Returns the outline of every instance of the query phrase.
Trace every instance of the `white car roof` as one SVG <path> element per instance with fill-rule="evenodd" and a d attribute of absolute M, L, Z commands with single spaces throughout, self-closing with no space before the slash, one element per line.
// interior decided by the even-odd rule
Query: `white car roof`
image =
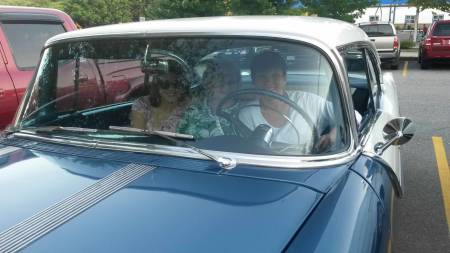
<path fill-rule="evenodd" d="M 236 16 L 230 17 L 208 17 L 176 19 L 160 20 L 119 24 L 95 27 L 60 34 L 51 38 L 46 42 L 46 46 L 62 41 L 113 36 L 118 36 L 137 37 L 163 34 L 168 35 L 239 35 L 279 37 L 300 37 L 319 41 L 331 48 L 357 41 L 367 41 L 369 40 L 365 32 L 353 24 L 333 19 L 314 17 L 286 16 Z"/>

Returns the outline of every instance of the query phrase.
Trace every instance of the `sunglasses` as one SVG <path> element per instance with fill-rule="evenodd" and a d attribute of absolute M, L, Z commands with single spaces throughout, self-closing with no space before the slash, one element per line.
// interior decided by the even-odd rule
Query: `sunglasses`
<path fill-rule="evenodd" d="M 174 81 L 165 80 L 161 80 L 159 83 L 159 88 L 162 89 L 168 89 L 172 88 L 176 89 L 180 88 L 180 90 L 183 86 L 183 83 L 178 80 Z"/>

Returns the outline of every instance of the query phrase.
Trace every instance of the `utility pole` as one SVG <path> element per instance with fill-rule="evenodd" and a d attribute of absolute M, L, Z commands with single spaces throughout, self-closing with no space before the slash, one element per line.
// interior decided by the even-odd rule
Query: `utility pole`
<path fill-rule="evenodd" d="M 418 4 L 418 1 L 416 1 L 416 9 L 415 22 L 414 26 L 413 41 L 416 42 L 417 42 L 418 23 L 419 20 L 420 8 Z"/>
<path fill-rule="evenodd" d="M 393 21 L 392 22 L 394 25 L 395 27 L 395 23 L 396 11 L 396 5 L 397 7 L 396 3 L 394 6 L 393 13 Z"/>
<path fill-rule="evenodd" d="M 389 8 L 389 23 L 391 23 L 392 7 L 392 5 L 390 5 Z"/>

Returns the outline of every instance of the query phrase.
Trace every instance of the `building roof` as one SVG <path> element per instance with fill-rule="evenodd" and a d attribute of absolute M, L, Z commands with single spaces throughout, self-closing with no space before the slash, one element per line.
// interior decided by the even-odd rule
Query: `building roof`
<path fill-rule="evenodd" d="M 302 38 L 312 40 L 319 41 L 331 48 L 357 41 L 368 41 L 368 37 L 363 31 L 353 24 L 333 19 L 314 17 L 284 16 L 239 16 L 235 17 L 209 17 L 177 19 L 160 20 L 93 27 L 72 32 L 64 33 L 51 38 L 46 42 L 46 46 L 62 41 L 104 37 L 118 37 L 125 36 L 130 37 L 134 36 L 138 37 L 164 34 L 165 35 L 238 35 L 261 36 L 293 38 Z"/>

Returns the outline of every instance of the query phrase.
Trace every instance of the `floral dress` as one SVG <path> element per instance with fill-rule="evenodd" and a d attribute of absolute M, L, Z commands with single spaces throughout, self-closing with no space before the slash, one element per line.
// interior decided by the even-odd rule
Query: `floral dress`
<path fill-rule="evenodd" d="M 183 116 L 179 122 L 177 126 L 177 133 L 189 134 L 193 135 L 195 139 L 211 137 L 213 136 L 230 135 L 234 133 L 230 123 L 223 118 L 219 117 L 213 113 L 210 107 L 207 103 L 207 100 L 205 99 L 189 106 L 186 110 Z"/>
<path fill-rule="evenodd" d="M 172 132 L 176 132 L 175 131 L 180 120 L 184 113 L 187 102 L 186 101 L 179 103 L 175 109 L 170 113 L 169 117 L 162 121 L 159 128 L 155 128 L 156 123 L 155 122 L 155 107 L 151 105 L 150 101 L 149 96 L 144 96 L 135 100 L 132 106 L 132 111 L 136 112 L 143 113 L 146 121 L 147 130 L 153 131 L 156 130 Z"/>

